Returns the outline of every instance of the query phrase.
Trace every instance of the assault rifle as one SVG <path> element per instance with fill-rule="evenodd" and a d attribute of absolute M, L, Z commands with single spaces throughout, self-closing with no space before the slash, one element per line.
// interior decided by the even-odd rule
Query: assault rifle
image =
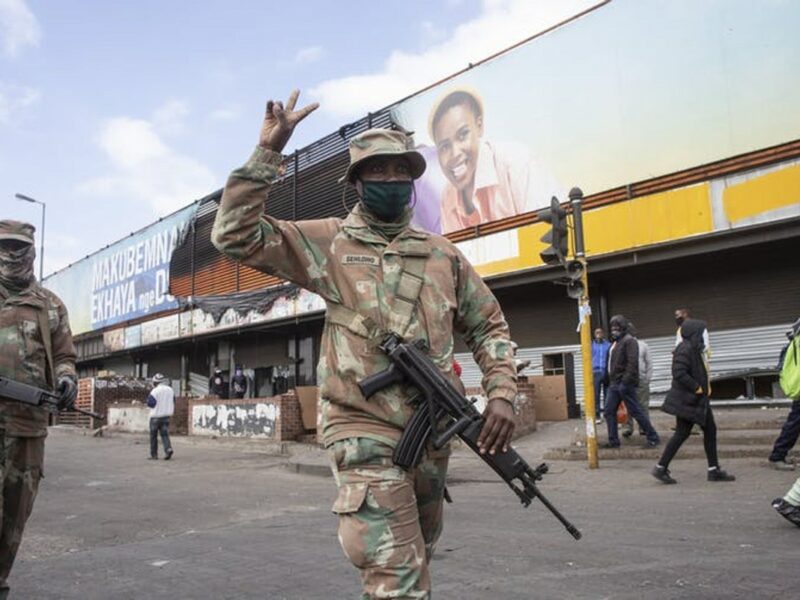
<path fill-rule="evenodd" d="M 37 406 L 56 414 L 60 412 L 58 405 L 60 401 L 60 396 L 54 393 L 0 376 L 0 398 L 8 400 L 12 400 L 26 404 Z M 100 414 L 73 406 L 70 410 L 101 420 L 106 419 Z"/>
<path fill-rule="evenodd" d="M 513 448 L 493 454 L 481 454 L 477 442 L 484 420 L 479 411 L 447 380 L 425 352 L 428 348 L 422 340 L 406 344 L 397 334 L 388 334 L 378 347 L 392 360 L 390 366 L 383 371 L 365 378 L 358 385 L 365 398 L 395 383 L 412 384 L 420 393 L 409 401 L 417 407 L 406 427 L 393 454 L 393 462 L 405 470 L 418 465 L 429 438 L 435 450 L 440 449 L 452 438 L 457 435 L 491 467 L 512 489 L 526 508 L 537 497 L 565 527 L 576 540 L 581 538 L 581 532 L 561 514 L 539 491 L 536 484 L 549 469 L 544 463 L 533 469 Z"/>

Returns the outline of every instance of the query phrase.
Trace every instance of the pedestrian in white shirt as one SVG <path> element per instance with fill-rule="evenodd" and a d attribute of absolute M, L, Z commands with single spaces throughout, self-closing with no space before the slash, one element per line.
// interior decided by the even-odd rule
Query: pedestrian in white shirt
<path fill-rule="evenodd" d="M 153 377 L 154 387 L 147 399 L 147 404 L 150 409 L 150 420 L 149 424 L 150 438 L 150 460 L 158 460 L 158 437 L 160 433 L 165 455 L 164 460 L 170 460 L 173 453 L 168 431 L 170 418 L 174 412 L 174 392 L 165 376 L 159 373 Z"/>

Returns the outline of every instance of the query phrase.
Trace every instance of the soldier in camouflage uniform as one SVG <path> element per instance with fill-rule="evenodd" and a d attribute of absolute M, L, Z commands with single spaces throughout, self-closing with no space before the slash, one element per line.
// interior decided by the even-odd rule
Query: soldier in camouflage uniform
<path fill-rule="evenodd" d="M 61 408 L 72 407 L 77 393 L 74 349 L 66 310 L 60 299 L 37 282 L 33 273 L 35 254 L 33 225 L 3 219 L 0 223 L 0 376 L 39 388 L 58 391 L 61 395 Z M 44 440 L 47 433 L 48 413 L 43 409 L 0 397 L 0 460 L 2 491 L 0 542 L 0 599 L 7 597 L 8 591 L 6 580 L 11 570 L 26 522 L 31 513 L 43 470 Z"/>
<path fill-rule="evenodd" d="M 354 137 L 350 143 L 350 165 L 342 180 L 354 185 L 360 200 L 345 219 L 334 218 L 291 222 L 264 216 L 264 201 L 279 172 L 284 147 L 295 125 L 318 106 L 295 110 L 297 90 L 285 104 L 269 101 L 259 141 L 252 158 L 228 178 L 212 234 L 213 243 L 223 252 L 249 266 L 293 282 L 322 296 L 327 304 L 318 374 L 323 440 L 331 456 L 339 493 L 332 510 L 339 516 L 339 540 L 346 554 L 360 572 L 364 598 L 430 598 L 428 562 L 442 527 L 442 509 L 448 451 L 428 452 L 419 467 L 407 472 L 393 465 L 392 452 L 414 408 L 407 403 L 409 390 L 396 384 L 365 400 L 356 382 L 388 367 L 388 359 L 376 345 L 386 331 L 395 331 L 408 340 L 423 339 L 428 343 L 430 357 L 455 385 L 460 385 L 453 369 L 453 329 L 459 330 L 484 373 L 483 386 L 489 400 L 479 443 L 483 451 L 493 453 L 507 447 L 514 429 L 512 403 L 516 393 L 514 360 L 507 325 L 498 302 L 461 252 L 447 239 L 410 226 L 413 181 L 426 169 L 424 160 L 403 132 L 373 129 Z"/>

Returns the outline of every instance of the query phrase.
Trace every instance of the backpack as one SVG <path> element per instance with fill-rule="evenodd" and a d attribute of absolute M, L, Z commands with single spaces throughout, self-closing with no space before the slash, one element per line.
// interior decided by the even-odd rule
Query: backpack
<path fill-rule="evenodd" d="M 789 344 L 783 357 L 783 363 L 780 372 L 780 386 L 787 397 L 793 399 L 800 398 L 800 336 L 795 336 Z"/>

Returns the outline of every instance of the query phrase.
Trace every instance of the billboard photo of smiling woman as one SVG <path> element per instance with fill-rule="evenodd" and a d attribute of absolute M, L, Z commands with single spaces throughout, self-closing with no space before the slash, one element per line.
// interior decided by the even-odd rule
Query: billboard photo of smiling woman
<path fill-rule="evenodd" d="M 485 113 L 482 100 L 476 91 L 469 88 L 461 87 L 449 91 L 434 104 L 429 115 L 428 132 L 435 145 L 439 164 L 447 182 L 441 194 L 441 232 L 446 233 L 513 216 L 547 205 L 551 196 L 555 195 L 561 198 L 563 191 L 549 171 L 533 161 L 529 149 L 520 143 L 491 141 L 483 138 Z"/>

